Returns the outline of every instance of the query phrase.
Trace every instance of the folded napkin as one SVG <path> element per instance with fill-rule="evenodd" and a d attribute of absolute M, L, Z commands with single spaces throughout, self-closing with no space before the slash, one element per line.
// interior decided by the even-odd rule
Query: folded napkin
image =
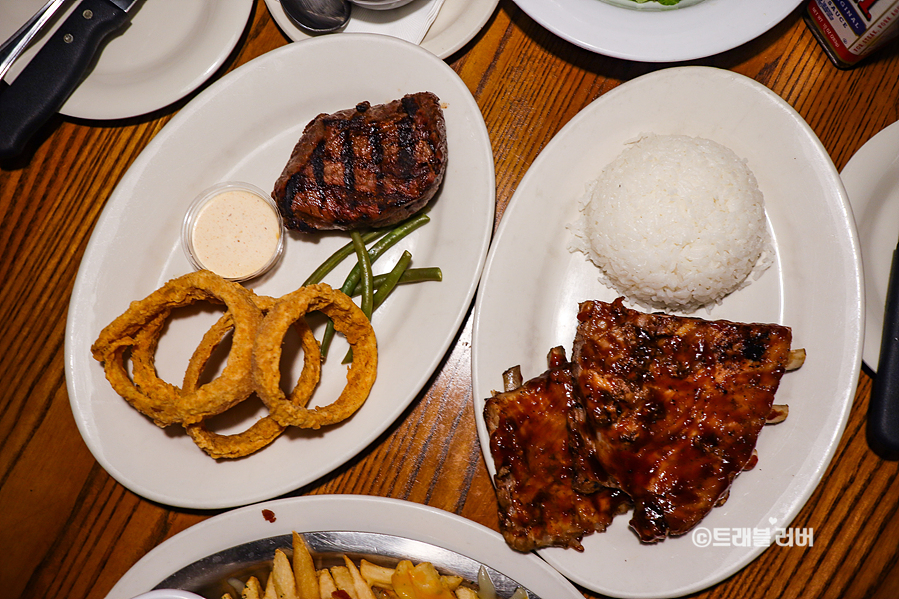
<path fill-rule="evenodd" d="M 345 32 L 362 33 L 374 33 L 388 35 L 417 44 L 421 43 L 440 10 L 444 0 L 414 0 L 408 4 L 398 8 L 387 10 L 374 10 L 353 6 L 350 20 L 344 30 Z"/>

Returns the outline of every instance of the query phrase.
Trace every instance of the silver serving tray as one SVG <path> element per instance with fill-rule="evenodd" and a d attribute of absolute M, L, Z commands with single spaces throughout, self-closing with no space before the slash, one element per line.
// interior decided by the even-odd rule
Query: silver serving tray
<path fill-rule="evenodd" d="M 357 562 L 362 559 L 387 567 L 393 567 L 401 560 L 408 559 L 414 563 L 431 562 L 441 574 L 459 576 L 472 583 L 477 583 L 479 571 L 483 567 L 495 587 L 497 598 L 508 599 L 522 585 L 498 571 L 456 552 L 423 542 L 387 534 L 343 531 L 300 533 L 312 553 L 316 568 L 344 565 L 343 555 Z M 250 575 L 268 575 L 276 548 L 284 550 L 290 556 L 292 552 L 292 535 L 286 534 L 249 542 L 226 549 L 196 561 L 172 574 L 156 585 L 155 589 L 180 589 L 190 591 L 211 599 L 219 599 L 224 592 L 234 592 L 228 581 L 235 578 L 245 581 Z M 537 595 L 525 589 L 530 599 L 540 599 Z M 265 576 L 260 579 L 264 584 Z"/>

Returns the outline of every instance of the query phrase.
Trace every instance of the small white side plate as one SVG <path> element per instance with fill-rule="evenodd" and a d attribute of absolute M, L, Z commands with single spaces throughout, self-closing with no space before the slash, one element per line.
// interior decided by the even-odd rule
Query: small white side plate
<path fill-rule="evenodd" d="M 473 38 L 487 22 L 498 4 L 498 0 L 446 0 L 420 45 L 441 59 L 446 58 L 461 48 Z M 286 16 L 278 0 L 264 0 L 276 23 L 292 41 L 301 41 L 314 37 L 300 29 Z"/>
<path fill-rule="evenodd" d="M 106 44 L 91 71 L 60 109 L 60 113 L 72 117 L 99 120 L 119 119 L 142 115 L 167 106 L 191 93 L 212 76 L 224 63 L 240 39 L 252 10 L 253 0 L 146 0 L 134 5 L 131 23 Z M 0 39 L 4 39 L 42 5 L 43 0 L 16 0 L 0 3 Z M 7 80 L 12 81 L 42 45 L 43 36 L 13 65 Z M 52 33 L 79 3 L 71 2 L 47 33 Z"/>
<path fill-rule="evenodd" d="M 899 239 L 899 123 L 894 123 L 878 133 L 864 144 L 848 162 L 841 173 L 858 228 L 864 271 L 866 293 L 864 363 L 875 373 L 878 366 L 887 291 L 893 255 Z"/>

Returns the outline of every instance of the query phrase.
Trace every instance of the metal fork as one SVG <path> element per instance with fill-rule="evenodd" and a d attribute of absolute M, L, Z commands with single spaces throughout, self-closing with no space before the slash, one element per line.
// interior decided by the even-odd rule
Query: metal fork
<path fill-rule="evenodd" d="M 23 51 L 63 4 L 67 0 L 49 0 L 34 15 L 7 40 L 0 47 L 0 82 L 4 78 L 8 70 Z"/>

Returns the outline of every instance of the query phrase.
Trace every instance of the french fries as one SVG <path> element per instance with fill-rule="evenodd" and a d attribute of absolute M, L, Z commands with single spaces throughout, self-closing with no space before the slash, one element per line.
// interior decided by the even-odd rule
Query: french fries
<path fill-rule="evenodd" d="M 317 571 L 320 593 L 322 597 L 333 597 L 334 592 L 338 590 L 335 582 L 329 570 L 325 569 Z"/>
<path fill-rule="evenodd" d="M 353 583 L 352 578 L 346 566 L 333 566 L 330 570 L 333 579 L 338 589 L 345 592 L 352 599 L 359 599 L 356 594 L 355 587 Z"/>
<path fill-rule="evenodd" d="M 292 535 L 293 559 L 293 570 L 296 581 L 297 594 L 299 599 L 322 599 L 323 596 L 330 599 L 330 595 L 322 595 L 319 587 L 318 578 L 315 569 L 312 557 L 302 537 L 294 531 Z"/>
<path fill-rule="evenodd" d="M 276 592 L 274 586 L 274 578 L 269 575 L 266 585 L 263 597 L 263 599 L 277 599 Z"/>
<path fill-rule="evenodd" d="M 464 585 L 462 577 L 441 575 L 432 564 L 425 562 L 416 565 L 407 560 L 401 561 L 393 568 L 383 566 L 361 559 L 358 566 L 347 556 L 343 556 L 344 564 L 316 570 L 313 558 L 302 536 L 295 532 L 292 536 L 292 556 L 277 548 L 264 587 L 256 576 L 250 577 L 246 582 L 239 599 L 477 599 L 495 598 L 491 582 L 485 586 L 486 595 L 481 595 L 478 590 Z M 222 599 L 234 599 L 231 595 L 225 594 Z M 515 595 L 526 599 L 527 594 Z"/>
<path fill-rule="evenodd" d="M 371 587 L 363 578 L 354 563 L 348 557 L 344 556 L 344 560 L 354 588 L 356 592 L 356 599 L 376 599 Z"/>
<path fill-rule="evenodd" d="M 262 599 L 263 595 L 263 590 L 257 578 L 255 577 L 250 577 L 245 584 L 243 591 L 241 595 L 241 599 Z"/>
<path fill-rule="evenodd" d="M 371 586 L 384 589 L 388 589 L 392 588 L 392 577 L 394 573 L 394 569 L 381 566 L 372 563 L 364 559 L 360 560 L 360 571 L 364 579 L 368 581 Z"/>
<path fill-rule="evenodd" d="M 277 599 L 299 599 L 297 593 L 296 580 L 294 575 L 292 566 L 285 553 L 281 549 L 276 549 L 273 563 L 271 576 L 274 580 L 274 586 Z"/>

